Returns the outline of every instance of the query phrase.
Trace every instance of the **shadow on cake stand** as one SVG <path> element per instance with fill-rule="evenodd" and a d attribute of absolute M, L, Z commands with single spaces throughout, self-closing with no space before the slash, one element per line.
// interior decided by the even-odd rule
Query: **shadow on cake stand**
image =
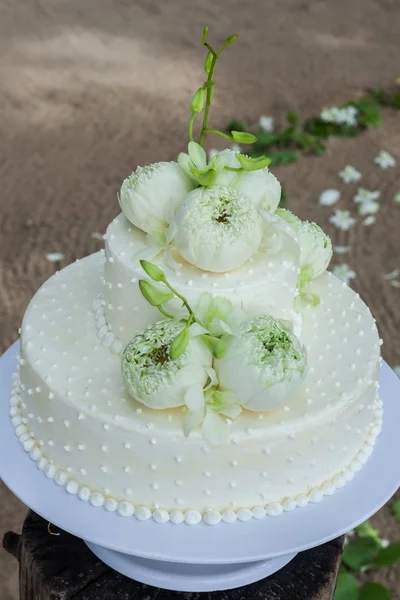
<path fill-rule="evenodd" d="M 158 587 L 179 591 L 211 591 L 234 588 L 257 581 L 271 575 L 286 565 L 299 552 L 321 545 L 342 535 L 374 514 L 392 497 L 400 483 L 400 475 L 396 465 L 391 459 L 396 452 L 400 454 L 400 437 L 397 432 L 400 419 L 400 381 L 387 364 L 383 364 L 380 374 L 381 396 L 384 403 L 383 427 L 372 455 L 366 464 L 350 483 L 322 502 L 273 517 L 228 525 L 224 523 L 214 527 L 201 523 L 195 526 L 156 523 L 152 520 L 144 522 L 105 511 L 66 493 L 64 489 L 45 477 L 34 465 L 16 437 L 9 416 L 9 394 L 19 346 L 17 341 L 0 359 L 0 456 L 10 457 L 0 463 L 0 475 L 4 482 L 18 498 L 43 518 L 70 533 L 86 541 L 87 545 L 103 562 L 132 579 Z"/>

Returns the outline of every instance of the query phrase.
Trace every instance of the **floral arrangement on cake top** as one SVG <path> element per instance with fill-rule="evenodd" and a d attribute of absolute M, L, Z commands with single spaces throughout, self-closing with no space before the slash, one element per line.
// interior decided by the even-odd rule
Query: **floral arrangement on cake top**
<path fill-rule="evenodd" d="M 138 401 L 153 409 L 187 406 L 183 430 L 186 436 L 200 425 L 204 437 L 213 445 L 224 443 L 229 437 L 229 424 L 243 411 L 271 411 L 282 405 L 296 393 L 304 378 L 307 368 L 306 351 L 293 331 L 292 323 L 264 313 L 254 317 L 233 306 L 228 298 L 202 293 L 195 308 L 169 283 L 162 269 L 150 261 L 161 253 L 168 264 L 175 263 L 175 256 L 202 271 L 221 274 L 233 271 L 252 260 L 257 252 L 275 253 L 284 249 L 298 268 L 298 289 L 295 305 L 299 313 L 306 305 L 317 306 L 320 298 L 309 290 L 309 282 L 325 271 L 333 253 L 329 237 L 314 223 L 303 222 L 289 211 L 279 208 L 281 189 L 279 181 L 268 169 L 270 161 L 266 156 L 251 158 L 230 148 L 220 151 L 208 162 L 203 146 L 206 134 L 214 134 L 239 144 L 254 143 L 254 135 L 231 130 L 230 135 L 208 126 L 210 107 L 214 91 L 214 72 L 217 60 L 226 48 L 235 41 L 236 35 L 229 36 L 218 52 L 207 42 L 208 30 L 205 26 L 202 43 L 208 51 L 205 63 L 206 80 L 193 96 L 190 106 L 188 153 L 180 153 L 176 162 L 162 162 L 138 168 L 122 184 L 119 197 L 120 206 L 127 219 L 146 234 L 146 245 L 132 258 L 139 261 L 147 278 L 139 282 L 141 293 L 150 305 L 158 308 L 164 318 L 140 331 L 126 347 L 122 359 L 122 372 L 128 391 Z M 169 301 L 175 298 L 180 301 L 187 314 L 183 316 L 170 309 Z M 194 122 L 203 115 L 198 141 L 194 140 Z"/>

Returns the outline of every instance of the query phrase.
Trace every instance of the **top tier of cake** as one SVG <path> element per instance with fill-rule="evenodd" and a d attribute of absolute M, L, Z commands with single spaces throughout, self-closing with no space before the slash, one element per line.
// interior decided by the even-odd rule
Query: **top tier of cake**
<path fill-rule="evenodd" d="M 276 317 L 290 320 L 298 329 L 300 317 L 294 310 L 294 302 L 299 269 L 299 264 L 294 255 L 289 253 L 285 245 L 273 252 L 268 252 L 267 244 L 271 244 L 271 238 L 266 236 L 259 249 L 245 265 L 231 272 L 222 274 L 202 271 L 185 261 L 178 255 L 162 252 L 153 259 L 154 263 L 162 268 L 171 284 L 194 306 L 203 292 L 225 296 L 236 306 L 242 308 L 250 317 L 266 313 Z M 146 251 L 146 238 L 144 233 L 129 222 L 121 213 L 108 227 L 106 235 L 106 259 L 104 277 L 105 316 L 108 326 L 116 337 L 125 345 L 133 338 L 137 331 L 160 319 L 160 313 L 143 298 L 138 285 L 139 280 L 148 278 L 139 263 L 137 256 Z M 179 313 L 179 303 L 174 299 L 165 304 L 165 308 L 175 314 Z"/>

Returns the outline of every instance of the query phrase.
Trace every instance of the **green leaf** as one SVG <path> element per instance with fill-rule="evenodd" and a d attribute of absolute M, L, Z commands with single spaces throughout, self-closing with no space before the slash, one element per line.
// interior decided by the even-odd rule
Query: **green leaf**
<path fill-rule="evenodd" d="M 170 346 L 170 357 L 174 360 L 178 359 L 185 351 L 188 345 L 189 341 L 189 331 L 187 327 L 186 327 L 175 337 Z"/>
<path fill-rule="evenodd" d="M 392 511 L 398 520 L 400 520 L 400 500 L 396 500 L 392 506 Z"/>
<path fill-rule="evenodd" d="M 232 130 L 231 133 L 233 140 L 238 143 L 249 144 L 251 144 L 257 141 L 257 140 L 256 136 L 250 133 Z"/>
<path fill-rule="evenodd" d="M 210 349 L 214 357 L 218 359 L 223 357 L 226 353 L 227 349 L 227 343 L 223 340 L 207 334 L 203 334 L 201 337 L 203 341 Z"/>
<path fill-rule="evenodd" d="M 294 111 L 289 111 L 287 114 L 287 120 L 291 125 L 296 126 L 298 123 L 299 118 L 297 113 Z"/>
<path fill-rule="evenodd" d="M 281 150 L 270 154 L 271 161 L 270 165 L 271 167 L 288 164 L 298 161 L 298 155 L 296 151 L 290 150 Z"/>
<path fill-rule="evenodd" d="M 216 179 L 217 173 L 214 169 L 210 169 L 208 170 L 200 173 L 200 171 L 196 176 L 196 178 L 200 185 L 205 187 L 210 186 L 214 183 L 215 179 Z"/>
<path fill-rule="evenodd" d="M 364 585 L 359 596 L 359 600 L 391 600 L 391 595 L 387 588 L 382 585 L 378 583 L 371 582 Z"/>
<path fill-rule="evenodd" d="M 284 208 L 287 202 L 287 195 L 286 191 L 282 188 L 281 189 L 281 196 L 279 204 L 279 208 Z"/>
<path fill-rule="evenodd" d="M 247 127 L 246 123 L 237 121 L 235 120 L 231 120 L 227 127 L 227 131 L 235 130 L 236 131 L 243 132 L 247 131 Z"/>
<path fill-rule="evenodd" d="M 204 68 L 206 73 L 209 74 L 210 72 L 213 59 L 213 54 L 209 51 L 206 58 Z"/>
<path fill-rule="evenodd" d="M 166 278 L 164 272 L 158 267 L 152 263 L 144 259 L 140 261 L 140 263 L 143 269 L 152 280 L 158 282 L 165 282 Z"/>
<path fill-rule="evenodd" d="M 355 531 L 360 538 L 365 538 L 370 537 L 377 541 L 380 545 L 380 541 L 379 534 L 378 530 L 374 529 L 369 521 L 368 520 L 363 523 L 355 528 Z"/>
<path fill-rule="evenodd" d="M 353 542 L 346 545 L 343 552 L 343 561 L 346 566 L 356 570 L 371 563 L 377 555 L 379 551 L 379 543 L 375 540 L 369 537 L 367 538 L 360 538 Z"/>
<path fill-rule="evenodd" d="M 394 94 L 390 96 L 388 100 L 388 105 L 395 109 L 400 110 L 400 94 Z"/>
<path fill-rule="evenodd" d="M 196 142 L 190 141 L 188 145 L 188 152 L 191 159 L 196 168 L 202 170 L 206 168 L 207 162 L 207 158 L 205 150 Z"/>
<path fill-rule="evenodd" d="M 202 43 L 203 45 L 206 41 L 208 34 L 209 28 L 206 24 L 206 26 L 204 26 L 202 38 Z"/>
<path fill-rule="evenodd" d="M 169 293 L 165 293 L 161 292 L 145 280 L 139 280 L 139 286 L 140 290 L 145 299 L 153 306 L 160 306 L 174 297 L 174 295 Z"/>
<path fill-rule="evenodd" d="M 263 169 L 271 163 L 271 159 L 265 156 L 261 156 L 256 158 L 252 158 L 238 153 L 236 157 L 240 163 L 242 168 L 246 171 L 253 171 Z"/>
<path fill-rule="evenodd" d="M 235 34 L 228 36 L 223 45 L 217 53 L 217 56 L 220 56 L 224 50 L 236 40 L 238 36 Z"/>
<path fill-rule="evenodd" d="M 400 560 L 400 542 L 390 544 L 388 547 L 380 549 L 378 556 L 372 561 L 372 568 L 381 567 L 388 567 L 392 566 Z"/>
<path fill-rule="evenodd" d="M 334 600 L 359 600 L 359 586 L 357 581 L 355 577 L 349 573 L 341 573 L 338 578 L 334 598 Z"/>
<path fill-rule="evenodd" d="M 257 148 L 268 147 L 279 142 L 280 138 L 280 134 L 272 133 L 267 133 L 260 131 L 259 131 L 255 134 L 257 138 L 256 146 Z"/>
<path fill-rule="evenodd" d="M 194 113 L 199 113 L 203 110 L 204 104 L 204 95 L 205 97 L 204 90 L 201 88 L 197 90 L 197 91 L 193 96 L 191 101 L 190 108 L 193 114 Z"/>

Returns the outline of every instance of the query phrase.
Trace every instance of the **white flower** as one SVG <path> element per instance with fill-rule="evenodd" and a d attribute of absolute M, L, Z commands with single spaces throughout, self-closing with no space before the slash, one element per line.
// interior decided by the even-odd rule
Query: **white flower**
<path fill-rule="evenodd" d="M 365 226 L 369 226 L 375 223 L 376 219 L 373 215 L 371 215 L 367 217 L 362 221 L 362 225 Z"/>
<path fill-rule="evenodd" d="M 122 210 L 129 221 L 142 230 L 153 235 L 160 243 L 164 243 L 165 230 L 170 223 L 173 216 L 186 194 L 195 187 L 195 183 L 176 162 L 162 162 L 143 167 L 139 167 L 122 184 L 119 197 L 119 202 Z"/>
<path fill-rule="evenodd" d="M 272 410 L 283 404 L 289 397 L 293 396 L 305 376 L 307 361 L 305 350 L 293 333 L 291 323 L 267 316 L 260 316 L 241 324 L 238 335 L 229 337 L 227 341 L 228 349 L 224 357 L 215 361 L 214 367 L 218 378 L 220 389 L 233 392 L 241 406 L 249 410 L 259 411 Z"/>
<path fill-rule="evenodd" d="M 336 210 L 335 214 L 329 219 L 332 224 L 339 229 L 346 231 L 352 227 L 356 221 L 350 214 L 350 211 L 346 210 Z"/>
<path fill-rule="evenodd" d="M 332 245 L 329 236 L 316 224 L 312 222 L 302 221 L 289 211 L 284 209 L 278 209 L 276 214 L 288 222 L 297 234 L 297 238 L 300 246 L 300 267 L 302 268 L 303 274 L 307 274 L 307 280 L 316 278 L 328 267 L 332 254 Z"/>
<path fill-rule="evenodd" d="M 231 149 L 226 149 L 217 153 L 207 167 L 216 171 L 216 177 L 212 185 L 233 186 L 237 182 L 239 174 L 238 172 L 227 169 L 225 167 L 238 168 L 242 167 L 236 156 L 237 152 Z"/>
<path fill-rule="evenodd" d="M 343 183 L 351 183 L 357 181 L 361 178 L 361 173 L 360 173 L 353 167 L 349 165 L 348 165 L 339 173 L 339 177 L 345 182 Z"/>
<path fill-rule="evenodd" d="M 319 202 L 321 205 L 330 206 L 336 203 L 340 198 L 340 191 L 335 189 L 328 189 L 321 193 L 321 194 L 319 198 Z"/>
<path fill-rule="evenodd" d="M 92 232 L 91 234 L 91 238 L 96 240 L 103 241 L 104 241 L 105 237 L 105 234 L 102 234 L 98 232 Z"/>
<path fill-rule="evenodd" d="M 176 407 L 185 404 L 185 394 L 191 386 L 197 385 L 203 388 L 209 377 L 208 371 L 212 364 L 212 354 L 199 337 L 190 337 L 186 350 L 178 359 L 170 359 L 170 347 L 172 342 L 184 327 L 184 322 L 173 320 L 165 320 L 146 327 L 133 338 L 124 351 L 122 359 L 122 373 L 128 391 L 136 400 L 153 409 L 162 409 Z"/>
<path fill-rule="evenodd" d="M 357 126 L 357 119 L 358 109 L 352 105 L 340 108 L 337 107 L 325 108 L 321 111 L 320 117 L 324 122 L 333 123 L 340 125 Z"/>
<path fill-rule="evenodd" d="M 183 258 L 200 269 L 215 272 L 224 272 L 237 268 L 247 261 L 258 250 L 263 234 L 263 227 L 262 218 L 257 210 L 247 197 L 233 189 L 221 186 L 195 189 L 187 195 L 177 213 L 172 224 L 169 239 L 174 238 L 174 245 Z"/>
<path fill-rule="evenodd" d="M 391 272 L 383 275 L 383 278 L 387 280 L 391 280 L 395 279 L 399 276 L 400 272 L 400 270 L 399 269 L 395 269 Z"/>
<path fill-rule="evenodd" d="M 241 148 L 237 143 L 233 143 L 231 146 L 231 150 L 236 153 L 241 153 Z"/>
<path fill-rule="evenodd" d="M 252 171 L 243 171 L 239 173 L 236 183 L 234 185 L 235 189 L 249 198 L 256 207 L 262 208 L 271 212 L 275 211 L 279 204 L 281 196 L 281 186 L 277 178 L 269 171 L 268 166 L 263 169 Z"/>
<path fill-rule="evenodd" d="M 246 319 L 246 314 L 241 309 L 235 308 L 230 300 L 223 296 L 218 296 L 214 298 L 208 292 L 204 292 L 200 297 L 195 310 L 196 321 L 202 325 L 212 336 L 219 336 L 223 334 L 234 334 L 238 329 L 241 322 Z"/>
<path fill-rule="evenodd" d="M 400 205 L 400 192 L 398 192 L 394 197 L 394 202 L 399 203 Z"/>
<path fill-rule="evenodd" d="M 63 260 L 64 260 L 65 256 L 63 253 L 58 252 L 54 252 L 52 253 L 48 253 L 46 254 L 46 258 L 49 262 L 53 263 L 60 262 Z"/>
<path fill-rule="evenodd" d="M 375 214 L 379 211 L 380 207 L 379 203 L 375 201 L 363 201 L 359 206 L 359 214 L 363 216 L 366 215 L 370 215 Z"/>
<path fill-rule="evenodd" d="M 380 197 L 381 193 L 380 191 L 372 191 L 362 188 L 358 188 L 357 192 L 353 199 L 354 203 L 361 203 L 373 201 L 377 200 Z"/>
<path fill-rule="evenodd" d="M 218 150 L 214 148 L 211 148 L 208 153 L 208 156 L 210 161 L 218 154 Z"/>
<path fill-rule="evenodd" d="M 378 156 L 373 161 L 383 169 L 386 169 L 390 167 L 394 167 L 396 163 L 394 157 L 387 152 L 385 151 L 381 151 Z"/>
<path fill-rule="evenodd" d="M 347 264 L 343 264 L 341 265 L 335 266 L 332 271 L 333 274 L 339 279 L 347 284 L 348 282 L 356 277 L 356 273 L 352 270 L 350 268 Z"/>
<path fill-rule="evenodd" d="M 351 246 L 335 246 L 334 245 L 333 250 L 336 254 L 344 254 L 349 252 L 351 248 L 349 247 Z"/>
<path fill-rule="evenodd" d="M 259 120 L 259 125 L 262 130 L 266 133 L 270 133 L 273 131 L 274 127 L 274 118 L 270 116 L 262 115 Z"/>

